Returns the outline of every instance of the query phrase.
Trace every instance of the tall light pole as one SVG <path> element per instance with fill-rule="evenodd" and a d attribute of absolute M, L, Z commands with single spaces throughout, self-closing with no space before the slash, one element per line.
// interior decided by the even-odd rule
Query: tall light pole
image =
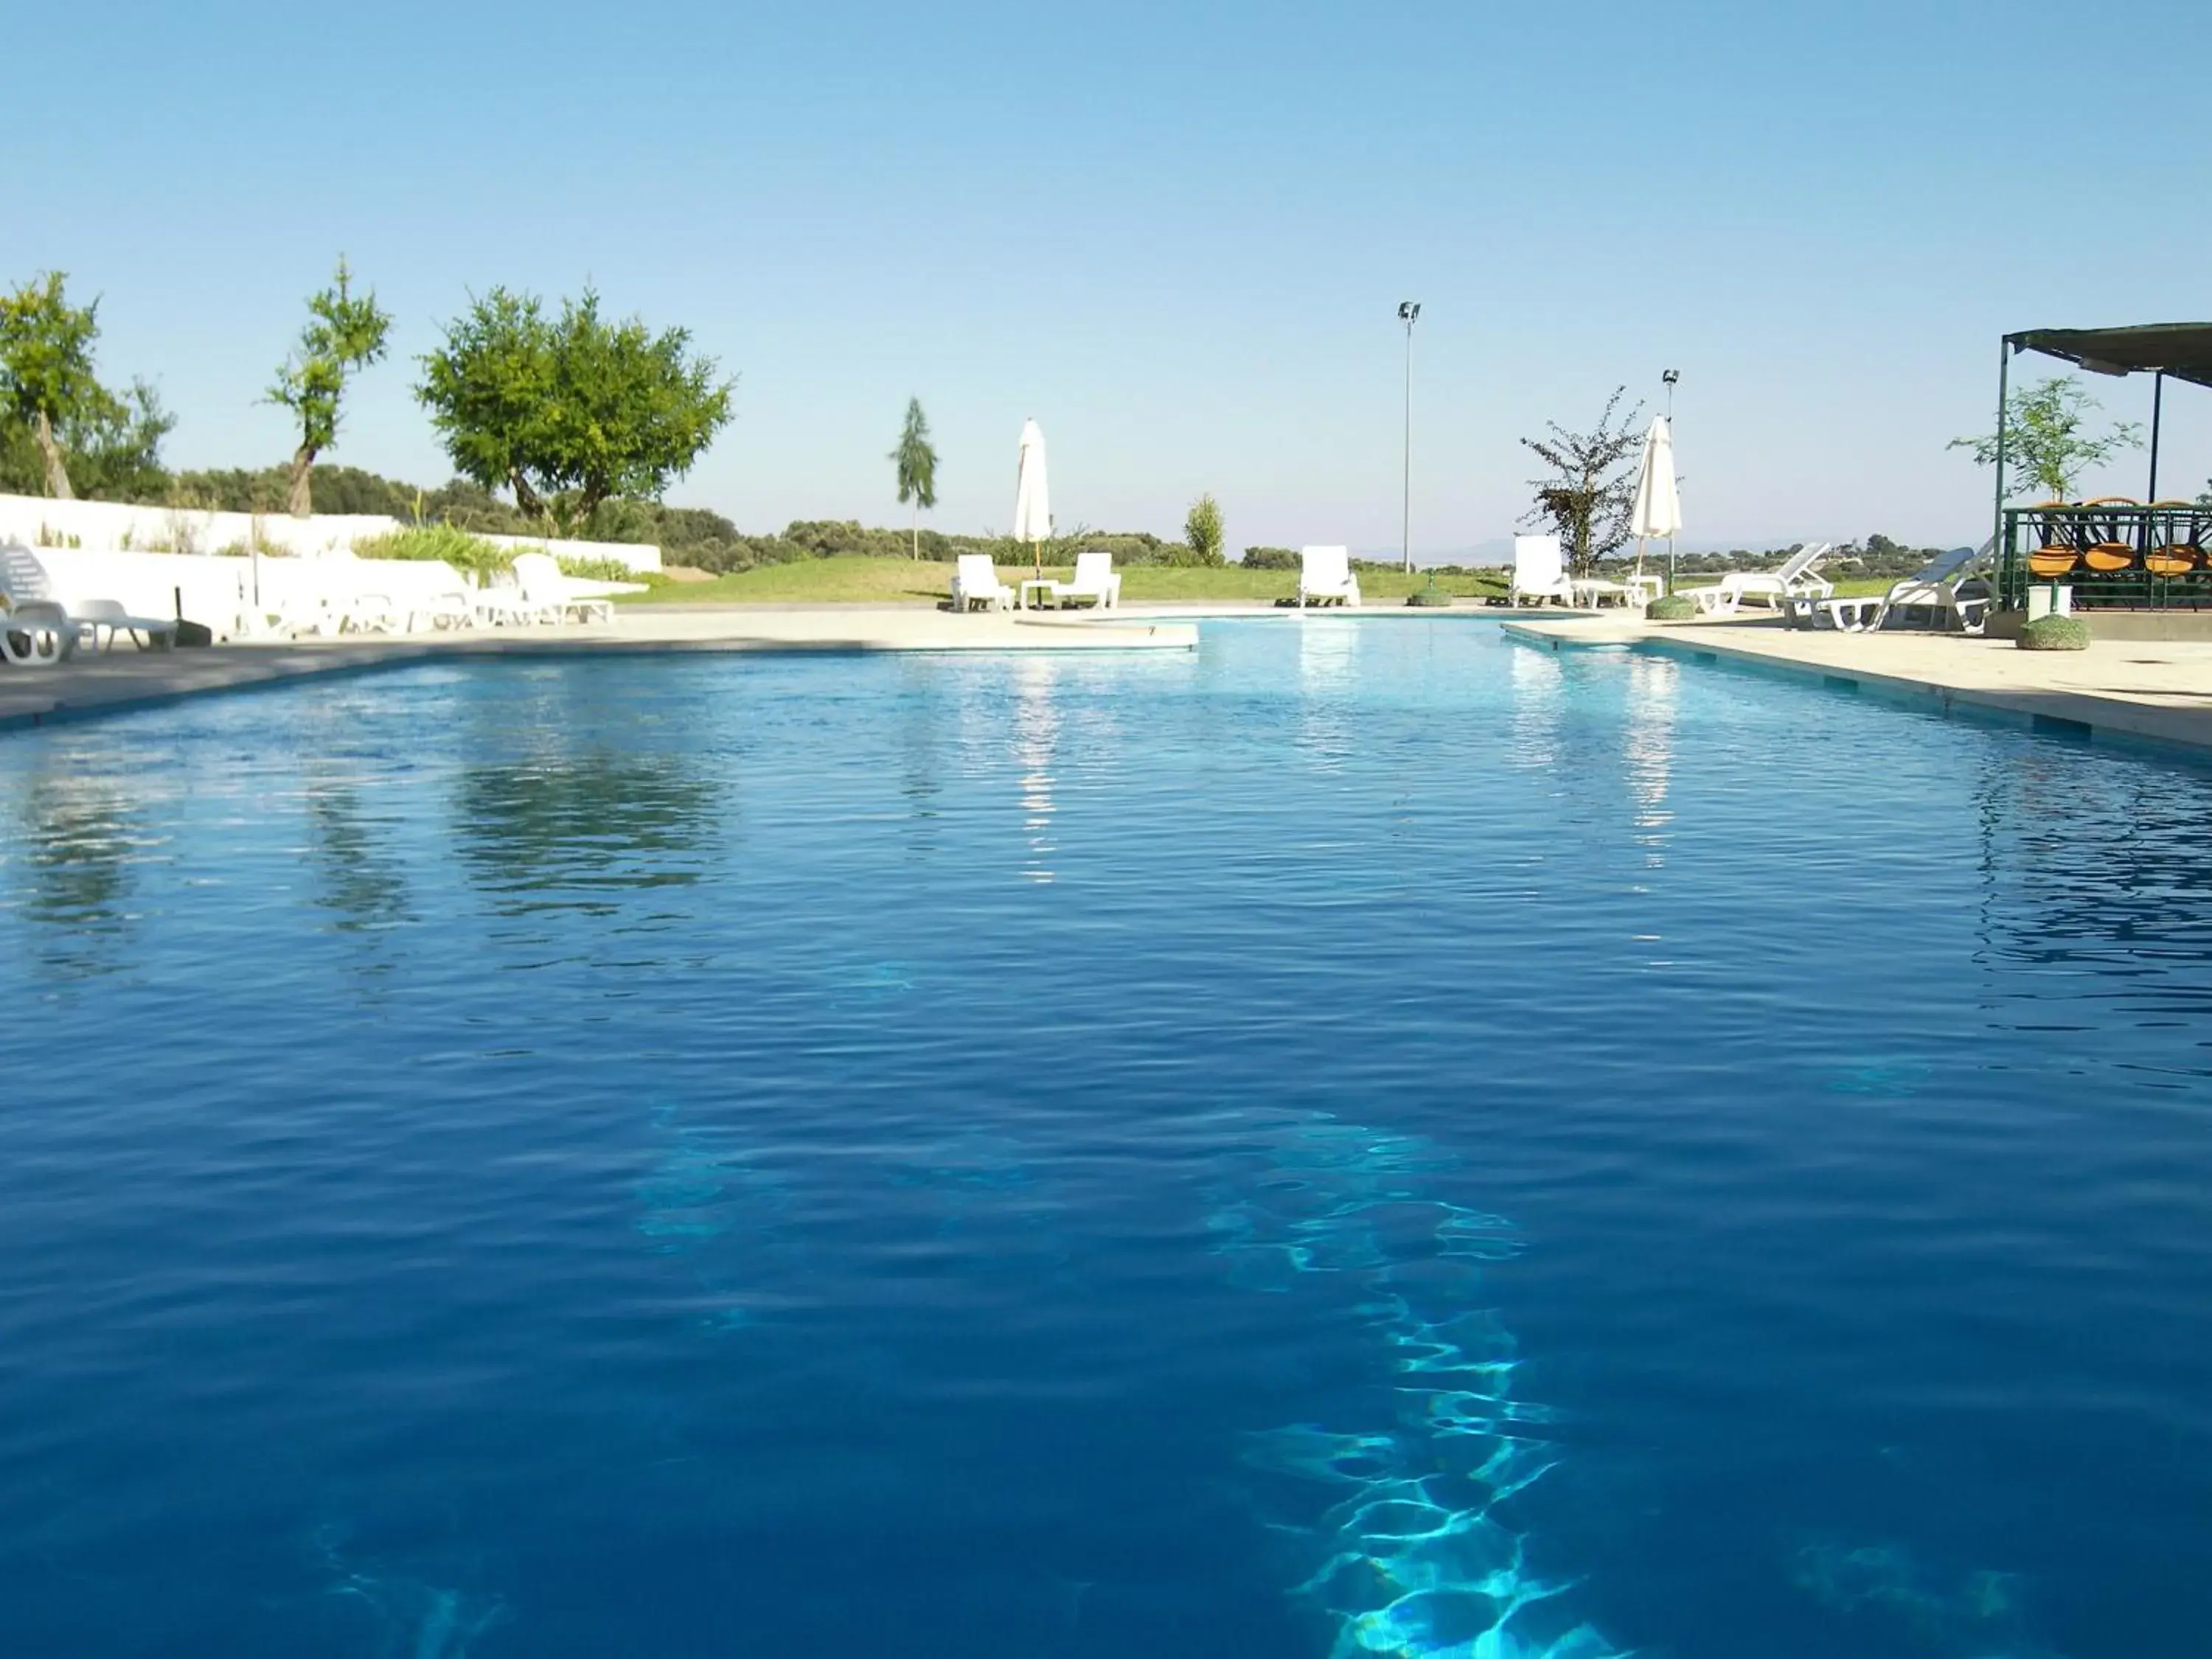
<path fill-rule="evenodd" d="M 1670 457 L 1672 453 L 1672 405 L 1674 389 L 1680 378 L 1680 371 L 1672 368 L 1662 370 L 1662 383 L 1665 388 L 1667 420 Z M 1668 539 L 1668 591 L 1670 595 L 1675 591 L 1675 545 L 1674 535 L 1670 533 Z"/>
<path fill-rule="evenodd" d="M 1401 301 L 1397 315 L 1404 322 L 1406 331 L 1405 425 L 1402 492 L 1401 544 L 1403 568 L 1409 574 L 1413 569 L 1410 551 L 1410 454 L 1412 342 L 1414 325 L 1422 311 L 1419 301 Z"/>

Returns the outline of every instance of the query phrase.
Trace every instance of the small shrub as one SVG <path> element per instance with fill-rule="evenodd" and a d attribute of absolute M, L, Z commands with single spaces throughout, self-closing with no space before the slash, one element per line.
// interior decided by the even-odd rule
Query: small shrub
<path fill-rule="evenodd" d="M 501 546 L 441 522 L 409 527 L 356 542 L 352 551 L 360 558 L 425 561 L 444 561 L 459 570 L 473 572 L 480 580 L 501 574 L 511 568 L 515 549 Z"/>
<path fill-rule="evenodd" d="M 1224 564 L 1223 516 L 1218 505 L 1210 494 L 1202 494 L 1188 511 L 1185 527 L 1185 542 L 1190 556 L 1187 560 L 1170 559 L 1168 562 L 1212 567 Z"/>
<path fill-rule="evenodd" d="M 1255 546 L 1243 549 L 1242 562 L 1245 568 L 1279 571 L 1300 569 L 1302 562 L 1297 551 L 1285 547 Z"/>
<path fill-rule="evenodd" d="M 2075 651 L 2087 648 L 2092 637 L 2086 622 L 2071 616 L 2052 615 L 2040 617 L 2024 624 L 2017 641 L 2018 648 L 2033 651 Z"/>
<path fill-rule="evenodd" d="M 580 579 L 611 581 L 636 581 L 647 579 L 620 560 L 607 556 L 587 557 L 556 555 L 556 564 L 564 574 Z"/>
<path fill-rule="evenodd" d="M 1645 616 L 1650 620 L 1662 622 L 1686 620 L 1697 615 L 1697 605 L 1686 595 L 1668 594 L 1650 602 L 1645 608 Z"/>

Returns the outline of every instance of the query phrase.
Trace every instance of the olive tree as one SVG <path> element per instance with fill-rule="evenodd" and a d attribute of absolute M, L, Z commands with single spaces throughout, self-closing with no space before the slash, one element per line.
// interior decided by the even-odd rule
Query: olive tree
<path fill-rule="evenodd" d="M 359 299 L 351 295 L 349 269 L 341 256 L 331 286 L 309 297 L 310 319 L 294 352 L 281 367 L 266 400 L 290 410 L 300 423 L 300 439 L 290 465 L 287 496 L 288 512 L 302 518 L 312 514 L 312 469 L 318 455 L 335 444 L 342 398 L 349 378 L 357 369 L 377 362 L 385 354 L 390 319 L 377 304 L 373 292 Z"/>
<path fill-rule="evenodd" d="M 688 331 L 674 327 L 655 334 L 636 318 L 616 324 L 602 319 L 599 295 L 590 288 L 551 318 L 538 297 L 495 287 L 446 327 L 443 347 L 421 358 L 424 378 L 416 389 L 459 474 L 488 489 L 510 489 L 520 510 L 556 530 L 572 529 L 609 499 L 657 499 L 694 464 L 731 417 L 734 381 L 719 379 L 716 360 L 693 352 Z"/>
<path fill-rule="evenodd" d="M 1553 470 L 1550 477 L 1530 481 L 1537 499 L 1523 523 L 1550 525 L 1561 537 L 1571 575 L 1589 575 L 1598 561 L 1627 544 L 1633 507 L 1634 472 L 1628 458 L 1639 452 L 1641 404 L 1622 416 L 1617 414 L 1626 388 L 1621 387 L 1608 400 L 1594 430 L 1574 433 L 1547 422 L 1547 437 L 1520 441 Z"/>
<path fill-rule="evenodd" d="M 42 461 L 47 494 L 62 501 L 76 498 L 61 439 L 64 428 L 75 423 L 103 419 L 121 411 L 119 402 L 100 386 L 93 371 L 92 347 L 98 333 L 97 301 L 81 307 L 71 306 L 65 296 L 65 273 L 51 270 L 0 298 L 0 402 L 10 423 L 27 428 Z"/>

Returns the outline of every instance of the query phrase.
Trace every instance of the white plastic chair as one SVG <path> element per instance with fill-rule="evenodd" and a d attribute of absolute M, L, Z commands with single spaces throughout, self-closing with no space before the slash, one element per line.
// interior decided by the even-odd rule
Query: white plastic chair
<path fill-rule="evenodd" d="M 1565 574 L 1561 544 L 1557 534 L 1516 534 L 1514 540 L 1514 563 L 1508 598 L 1510 605 L 1517 610 L 1526 600 L 1573 607 L 1577 603 L 1573 584 Z"/>
<path fill-rule="evenodd" d="M 611 623 L 614 616 L 610 593 L 619 591 L 642 591 L 642 585 L 586 583 L 565 575 L 552 556 L 540 551 L 517 554 L 512 564 L 522 608 L 555 623 L 567 620 L 572 613 L 579 623 Z"/>
<path fill-rule="evenodd" d="M 988 608 L 1012 610 L 1017 598 L 1016 591 L 1001 581 L 988 554 L 964 554 L 958 556 L 951 583 L 952 609 L 964 613 L 980 605 Z"/>
<path fill-rule="evenodd" d="M 1301 572 L 1297 596 L 1298 606 L 1331 604 L 1355 607 L 1363 603 L 1357 579 L 1351 568 L 1348 549 L 1343 546 L 1307 546 L 1301 549 Z"/>
<path fill-rule="evenodd" d="M 1117 608 L 1122 578 L 1112 570 L 1112 554 L 1107 550 L 1079 551 L 1073 579 L 1066 583 L 1053 582 L 1048 591 L 1056 605 L 1065 606 L 1072 602 L 1089 602 L 1100 608 Z"/>
<path fill-rule="evenodd" d="M 71 657 L 81 642 L 90 641 L 96 651 L 109 647 L 118 630 L 130 633 L 141 649 L 167 649 L 175 643 L 176 624 L 173 619 L 134 615 L 117 599 L 76 598 L 64 594 L 49 567 L 38 554 L 18 544 L 0 547 L 0 592 L 9 605 L 4 629 L 0 629 L 0 656 L 25 665 L 53 665 Z"/>

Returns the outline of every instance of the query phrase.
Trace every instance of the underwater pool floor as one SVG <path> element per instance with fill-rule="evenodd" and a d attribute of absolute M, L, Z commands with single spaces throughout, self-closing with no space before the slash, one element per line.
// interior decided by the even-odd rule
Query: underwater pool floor
<path fill-rule="evenodd" d="M 20 1653 L 442 1658 L 708 1652 L 1120 1656 L 2089 1659 L 2189 1652 L 2212 1617 L 2212 1252 L 2206 1014 L 2212 1010 L 2212 772 L 1646 653 L 1560 653 L 1515 642 L 1482 617 L 1209 621 L 1195 653 L 623 657 L 443 662 L 0 737 L 0 994 L 9 1079 L 0 1123 L 0 1630 Z"/>

